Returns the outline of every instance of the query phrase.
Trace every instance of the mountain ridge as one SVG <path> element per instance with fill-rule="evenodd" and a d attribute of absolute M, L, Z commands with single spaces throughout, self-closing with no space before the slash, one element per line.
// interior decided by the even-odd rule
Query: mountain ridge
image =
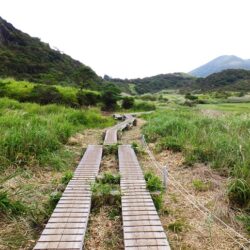
<path fill-rule="evenodd" d="M 41 42 L 39 38 L 35 38 L 17 29 L 10 23 L 9 23 L 0 17 L 0 77 L 13 77 L 19 80 L 26 80 L 40 83 L 70 85 L 80 85 L 88 81 L 94 80 L 96 81 L 100 80 L 96 73 L 89 67 L 65 54 L 64 54 L 57 50 L 51 49 L 48 43 Z"/>
<path fill-rule="evenodd" d="M 241 58 L 234 55 L 224 55 L 218 57 L 199 67 L 189 72 L 192 76 L 199 77 L 206 77 L 214 73 L 216 73 L 229 69 L 241 69 L 250 70 L 250 59 L 245 60 Z"/>

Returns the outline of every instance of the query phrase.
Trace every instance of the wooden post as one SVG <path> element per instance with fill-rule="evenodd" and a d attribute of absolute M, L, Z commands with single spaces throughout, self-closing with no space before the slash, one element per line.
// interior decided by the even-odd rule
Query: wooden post
<path fill-rule="evenodd" d="M 168 174 L 167 168 L 165 165 L 163 168 L 163 183 L 165 188 L 165 192 L 167 188 L 167 184 Z"/>

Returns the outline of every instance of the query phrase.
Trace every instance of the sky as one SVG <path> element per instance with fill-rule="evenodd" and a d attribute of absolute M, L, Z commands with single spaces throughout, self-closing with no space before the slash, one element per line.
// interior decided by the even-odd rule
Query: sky
<path fill-rule="evenodd" d="M 245 59 L 250 58 L 250 34 L 249 30 L 250 18 L 250 0 L 244 0 L 21 0 L 0 0 L 0 16 L 12 24 L 17 28 L 30 35 L 36 37 L 76 59 L 89 66 L 100 76 L 106 74 L 112 77 L 127 78 L 133 78 L 151 76 L 162 73 L 183 72 L 188 72 L 201 65 L 221 55 L 236 55 Z"/>

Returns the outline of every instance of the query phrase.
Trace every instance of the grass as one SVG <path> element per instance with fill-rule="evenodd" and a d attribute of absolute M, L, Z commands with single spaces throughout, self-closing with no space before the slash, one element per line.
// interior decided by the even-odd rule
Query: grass
<path fill-rule="evenodd" d="M 0 98 L 0 168 L 1 172 L 0 181 L 1 185 L 0 194 L 0 215 L 1 219 L 0 240 L 0 249 L 3 245 L 6 249 L 31 249 L 35 241 L 40 233 L 61 196 L 63 190 L 72 177 L 72 171 L 75 166 L 77 160 L 82 153 L 80 147 L 66 145 L 70 137 L 78 132 L 82 132 L 88 128 L 100 128 L 111 126 L 114 121 L 110 118 L 106 118 L 101 115 L 98 109 L 75 109 L 58 105 L 51 105 L 41 106 L 37 104 L 27 103 L 21 103 L 12 99 L 4 98 Z"/>
<path fill-rule="evenodd" d="M 203 182 L 202 180 L 198 179 L 194 179 L 192 182 L 192 184 L 195 190 L 201 192 L 209 190 L 211 185 L 210 183 Z"/>
<path fill-rule="evenodd" d="M 59 105 L 53 105 L 41 106 L 36 104 L 22 103 L 6 98 L 0 98 L 0 135 L 1 139 L 0 144 L 0 167 L 2 170 L 10 165 L 15 166 L 23 166 L 34 165 L 54 167 L 55 168 L 66 167 L 64 160 L 69 156 L 62 146 L 68 141 L 69 137 L 79 131 L 82 131 L 86 128 L 105 127 L 111 125 L 112 123 L 111 119 L 102 117 L 97 109 L 77 110 L 71 108 L 67 108 Z"/>
<path fill-rule="evenodd" d="M 217 104 L 203 104 L 198 106 L 202 109 L 208 109 L 221 111 L 238 112 L 245 112 L 249 113 L 250 111 L 250 103 L 221 103 Z"/>
<path fill-rule="evenodd" d="M 181 107 L 178 107 L 174 110 L 163 110 L 144 116 L 149 121 L 143 129 L 146 139 L 151 142 L 156 142 L 158 149 L 161 150 L 167 149 L 175 151 L 181 151 L 185 157 L 187 165 L 192 165 L 197 162 L 200 162 L 211 165 L 211 167 L 231 177 L 228 193 L 231 203 L 242 207 L 246 209 L 250 209 L 250 205 L 247 199 L 249 198 L 250 182 L 250 171 L 249 167 L 250 163 L 250 129 L 249 114 L 244 112 L 238 113 L 228 113 L 227 115 L 216 117 L 207 117 L 201 114 L 199 110 Z"/>

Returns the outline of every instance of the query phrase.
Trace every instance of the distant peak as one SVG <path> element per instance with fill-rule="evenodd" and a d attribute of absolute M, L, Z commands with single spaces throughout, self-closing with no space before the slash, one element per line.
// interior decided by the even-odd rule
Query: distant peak
<path fill-rule="evenodd" d="M 233 55 L 222 55 L 203 65 L 197 68 L 190 72 L 189 73 L 194 76 L 199 77 L 206 77 L 214 73 L 220 72 L 227 69 L 243 69 L 250 70 L 250 60 L 245 60 L 237 56 Z"/>

